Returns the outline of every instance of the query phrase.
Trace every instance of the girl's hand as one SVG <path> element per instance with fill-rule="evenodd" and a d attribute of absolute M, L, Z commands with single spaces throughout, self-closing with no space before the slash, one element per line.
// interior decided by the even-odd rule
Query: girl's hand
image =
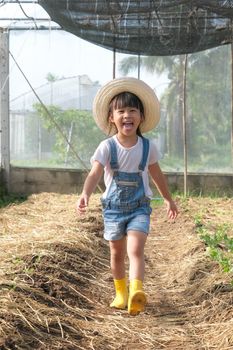
<path fill-rule="evenodd" d="M 77 202 L 76 208 L 78 213 L 80 214 L 84 214 L 86 211 L 86 207 L 87 209 L 89 199 L 88 196 L 84 195 L 81 195 Z"/>
<path fill-rule="evenodd" d="M 78 214 L 84 214 L 88 205 L 90 197 L 99 182 L 101 177 L 103 173 L 104 168 L 102 164 L 97 161 L 94 161 L 92 168 L 85 181 L 84 184 L 82 192 L 78 200 L 76 205 L 76 209 Z"/>
<path fill-rule="evenodd" d="M 167 209 L 167 214 L 169 218 L 170 219 L 175 220 L 178 214 L 178 209 L 174 201 L 172 200 L 168 201 L 166 201 Z"/>

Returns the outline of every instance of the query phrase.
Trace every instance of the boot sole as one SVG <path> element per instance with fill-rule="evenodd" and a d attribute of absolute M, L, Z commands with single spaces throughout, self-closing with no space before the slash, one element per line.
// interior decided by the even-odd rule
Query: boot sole
<path fill-rule="evenodd" d="M 113 304 L 110 304 L 110 308 L 118 309 L 125 310 L 127 308 L 127 304 L 125 305 L 117 305 L 117 306 Z"/>
<path fill-rule="evenodd" d="M 136 291 L 129 299 L 128 309 L 128 313 L 131 315 L 135 316 L 139 314 L 140 312 L 144 311 L 146 303 L 147 302 L 145 293 L 142 291 Z"/>

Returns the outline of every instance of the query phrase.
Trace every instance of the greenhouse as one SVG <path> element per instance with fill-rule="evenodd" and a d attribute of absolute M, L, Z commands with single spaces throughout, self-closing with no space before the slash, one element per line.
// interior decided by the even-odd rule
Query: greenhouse
<path fill-rule="evenodd" d="M 135 76 L 147 81 L 159 97 L 161 106 L 161 121 L 158 128 L 148 135 L 157 145 L 162 156 L 163 169 L 168 173 L 183 174 L 198 174 L 219 174 L 226 186 L 232 185 L 231 179 L 221 177 L 232 173 L 232 74 L 231 23 L 232 13 L 231 2 L 225 2 L 219 6 L 215 3 L 206 2 L 201 7 L 197 0 L 190 5 L 185 1 L 180 1 L 178 7 L 169 2 L 150 2 L 149 11 L 145 10 L 147 2 L 132 2 L 106 6 L 100 1 L 96 6 L 90 2 L 72 2 L 60 1 L 55 7 L 51 1 L 39 1 L 47 13 L 38 4 L 28 1 L 29 14 L 26 18 L 20 6 L 14 22 L 3 16 L 2 47 L 4 51 L 9 44 L 10 51 L 9 58 L 5 50 L 6 66 L 2 66 L 2 88 L 6 97 L 2 104 L 2 129 L 7 131 L 5 136 L 3 131 L 1 144 L 7 168 L 11 169 L 6 176 L 3 165 L 2 177 L 14 193 L 19 185 L 17 171 L 22 175 L 20 167 L 88 170 L 90 166 L 89 159 L 99 141 L 105 137 L 95 126 L 91 116 L 92 102 L 96 92 L 101 85 L 115 76 Z M 37 23 L 30 19 L 32 13 L 39 9 Z M 4 114 L 9 105 L 9 117 L 7 122 L 4 118 Z M 40 106 L 42 102 L 50 112 L 50 116 Z M 36 70 L 29 66 L 30 62 L 35 62 Z M 5 6 L 10 10 L 11 2 L 6 2 Z M 64 43 L 65 49 L 60 49 L 60 43 Z M 81 129 L 89 130 L 85 136 Z M 53 22 L 48 22 L 50 14 Z M 198 191 L 205 190 L 199 186 Z M 8 69 L 10 73 L 7 81 Z M 200 183 L 205 180 L 196 180 Z"/>
<path fill-rule="evenodd" d="M 61 349 L 103 350 L 232 350 L 233 248 L 232 196 L 233 192 L 233 0 L 170 0 L 128 1 L 26 0 L 0 0 L 0 239 L 1 245 L 0 262 L 0 349 L 51 350 Z M 146 82 L 156 95 L 160 105 L 160 120 L 158 125 L 144 135 L 157 148 L 159 163 L 178 209 L 172 220 L 166 211 L 166 199 L 156 186 L 150 199 L 151 211 L 150 233 L 145 251 L 146 276 L 144 282 L 147 304 L 134 318 L 126 308 L 110 308 L 110 299 L 113 293 L 113 278 L 109 271 L 111 260 L 107 243 L 103 239 L 104 226 L 100 203 L 105 189 L 103 176 L 96 188 L 85 215 L 77 214 L 77 197 L 81 196 L 84 182 L 91 168 L 91 158 L 98 145 L 110 136 L 99 129 L 93 117 L 93 101 L 100 90 L 107 82 L 122 77 L 133 77 Z M 131 251 L 127 245 L 128 258 Z"/>

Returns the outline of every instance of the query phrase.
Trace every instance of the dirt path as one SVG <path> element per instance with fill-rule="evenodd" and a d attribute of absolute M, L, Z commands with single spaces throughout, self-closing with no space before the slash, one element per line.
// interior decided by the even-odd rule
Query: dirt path
<path fill-rule="evenodd" d="M 158 207 L 154 212 L 152 218 L 151 232 L 146 249 L 146 271 L 145 290 L 148 296 L 148 304 L 145 312 L 137 317 L 133 318 L 127 315 L 126 312 L 115 312 L 123 317 L 124 323 L 121 319 L 117 326 L 120 334 L 124 334 L 128 327 L 128 332 L 122 349 L 177 349 L 194 349 L 196 350 L 205 349 L 201 340 L 196 334 L 196 326 L 193 317 L 195 307 L 195 303 L 192 299 L 192 288 L 188 281 L 196 278 L 192 275 L 198 273 L 199 269 L 209 269 L 210 264 L 213 269 L 215 264 L 208 262 L 202 263 L 205 246 L 200 241 L 195 232 L 195 225 L 189 213 L 185 215 L 185 210 L 181 207 L 181 214 L 178 220 L 174 223 L 170 222 L 166 217 L 166 213 L 164 207 Z M 118 345 L 123 342 L 118 338 Z M 112 320 L 114 327 L 116 320 Z"/>
<path fill-rule="evenodd" d="M 154 312 L 157 317 L 157 321 L 162 328 L 157 345 L 155 342 L 154 349 L 164 349 L 233 349 L 233 339 L 229 332 L 232 325 L 232 309 L 225 320 L 226 313 L 222 312 L 224 307 L 230 311 L 232 303 L 232 292 L 225 297 L 223 285 L 229 283 L 221 273 L 218 265 L 209 259 L 206 254 L 206 248 L 196 233 L 195 217 L 202 215 L 203 223 L 207 221 L 215 227 L 222 222 L 231 225 L 231 234 L 233 234 L 232 207 L 232 201 L 225 200 L 197 199 L 190 199 L 179 203 L 181 214 L 175 223 L 170 223 L 167 219 L 163 208 L 158 209 L 158 217 L 156 223 L 156 209 L 155 218 L 152 222 L 152 232 L 147 249 L 149 267 L 148 282 L 152 285 L 150 298 L 151 302 L 148 312 Z"/>
<path fill-rule="evenodd" d="M 190 267 L 194 263 L 193 259 L 196 252 L 205 250 L 194 232 L 194 225 L 190 218 L 187 218 L 182 209 L 179 217 L 175 223 L 172 223 L 167 220 L 165 210 L 159 207 L 156 220 L 156 209 L 155 212 L 155 218 L 152 222 L 152 233 L 149 239 L 146 251 L 148 258 L 148 272 L 146 280 L 148 285 L 150 303 L 147 312 L 155 317 L 161 332 L 158 336 L 158 344 L 154 343 L 155 349 L 201 349 L 200 341 L 194 336 L 193 331 L 192 309 L 193 303 L 187 295 L 187 283 L 189 279 Z"/>
<path fill-rule="evenodd" d="M 0 349 L 52 349 L 137 350 L 141 349 L 146 350 L 228 350 L 233 349 L 233 313 L 232 309 L 233 295 L 230 276 L 221 272 L 218 264 L 210 260 L 206 254 L 206 248 L 197 235 L 197 218 L 214 230 L 220 224 L 228 224 L 228 233 L 233 236 L 232 199 L 217 199 L 203 198 L 178 199 L 180 211 L 179 217 L 174 224 L 167 219 L 164 206 L 159 206 L 153 210 L 151 231 L 146 248 L 146 271 L 145 290 L 148 296 L 148 304 L 145 312 L 136 317 L 129 316 L 127 312 L 110 309 L 108 305 L 114 293 L 112 279 L 109 269 L 109 253 L 107 244 L 102 239 L 102 221 L 98 195 L 94 196 L 89 213 L 84 217 L 78 219 L 74 212 L 75 195 L 41 194 L 31 196 L 26 202 L 0 210 L 1 271 L 0 296 Z"/>

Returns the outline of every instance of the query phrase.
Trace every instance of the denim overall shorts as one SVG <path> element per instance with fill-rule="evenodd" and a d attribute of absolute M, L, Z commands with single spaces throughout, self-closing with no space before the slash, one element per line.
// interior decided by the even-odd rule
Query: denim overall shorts
<path fill-rule="evenodd" d="M 145 196 L 144 183 L 143 185 L 142 173 L 146 165 L 149 151 L 149 140 L 145 138 L 142 138 L 143 142 L 143 149 L 141 163 L 140 161 L 138 172 L 129 173 L 119 171 L 116 143 L 112 137 L 108 140 L 110 147 L 110 165 L 113 172 L 113 177 L 107 197 L 101 199 L 103 209 L 104 225 L 104 238 L 107 240 L 119 240 L 125 236 L 129 230 L 138 231 L 147 234 L 149 233 L 150 221 L 150 215 L 152 210 L 150 206 L 150 199 Z"/>

